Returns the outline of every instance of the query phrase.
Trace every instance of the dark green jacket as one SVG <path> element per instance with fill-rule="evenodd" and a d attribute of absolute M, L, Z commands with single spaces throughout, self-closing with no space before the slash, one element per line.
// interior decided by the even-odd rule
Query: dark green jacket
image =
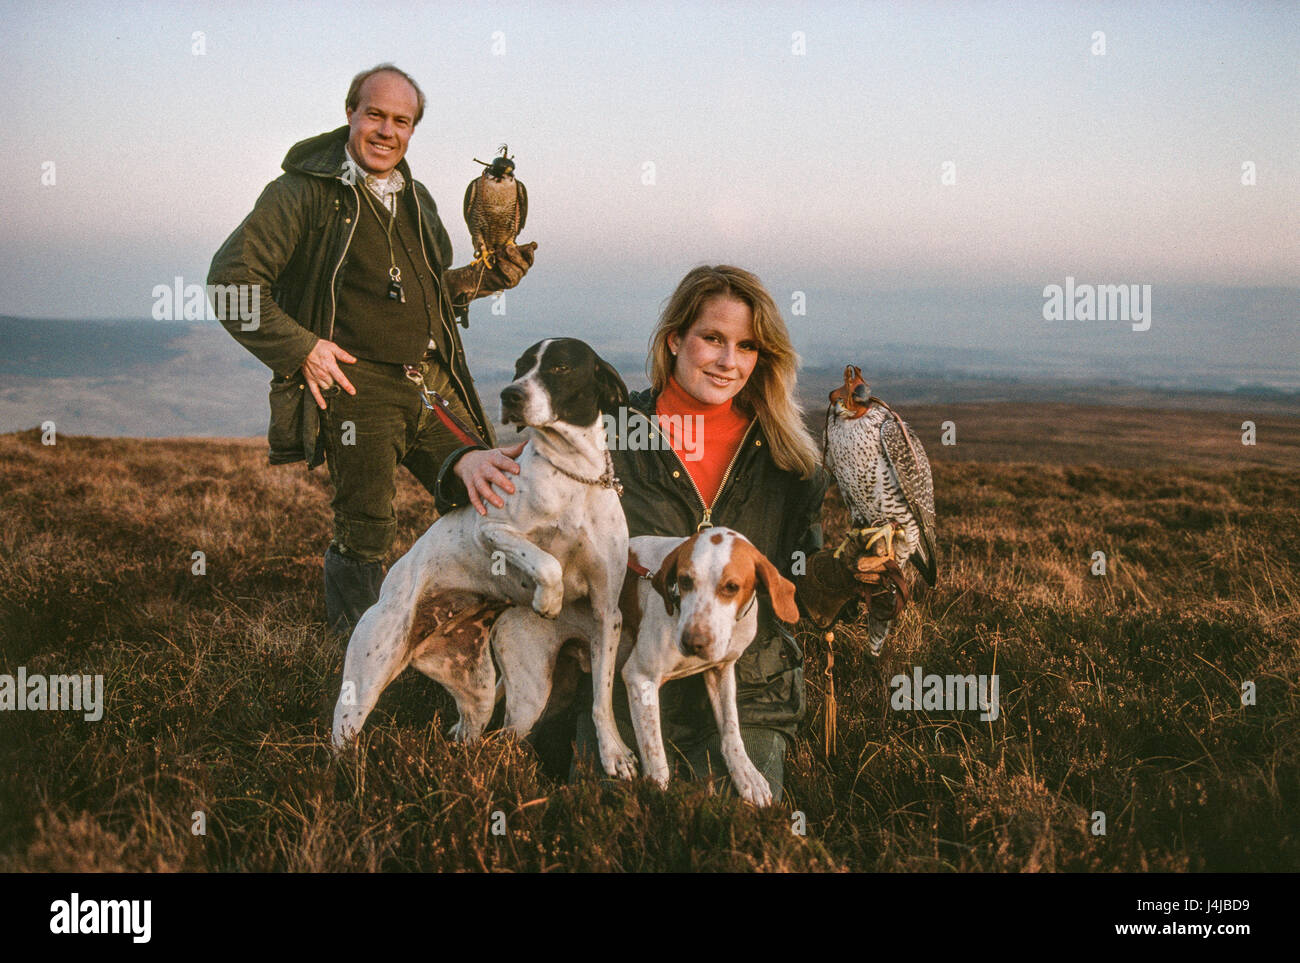
<path fill-rule="evenodd" d="M 822 547 L 820 512 L 830 479 L 821 467 L 807 481 L 777 467 L 771 458 L 768 442 L 756 420 L 747 432 L 718 493 L 708 519 L 711 524 L 730 527 L 745 535 L 797 588 L 800 578 L 791 574 L 797 551 L 808 557 Z M 805 708 L 802 652 L 793 636 L 773 614 L 767 596 L 760 596 L 760 620 L 756 638 L 737 662 L 738 706 L 742 725 L 774 727 L 793 739 Z M 653 535 L 685 537 L 694 533 L 705 517 L 704 505 L 682 461 L 664 439 L 660 450 L 626 451 L 617 435 L 612 442 L 615 470 L 625 489 L 622 502 L 631 536 Z M 664 739 L 683 745 L 715 731 L 716 725 L 701 675 L 666 683 L 660 694 Z M 449 456 L 440 473 L 436 502 L 439 513 L 467 503 L 465 488 L 450 470 L 464 449 Z M 638 417 L 650 418 L 652 431 L 659 432 L 653 417 L 655 398 L 649 390 L 631 396 L 628 424 Z M 619 680 L 614 703 L 615 714 L 630 725 L 626 696 Z"/>
<path fill-rule="evenodd" d="M 258 285 L 260 316 L 255 330 L 244 331 L 238 318 L 222 317 L 224 302 L 218 297 L 214 309 L 231 335 L 271 369 L 270 461 L 275 464 L 306 460 L 309 470 L 324 461 L 319 436 L 319 411 L 299 369 L 319 338 L 331 339 L 338 294 L 363 188 L 343 181 L 348 126 L 294 144 L 283 162 L 284 173 L 265 188 L 251 212 L 215 254 L 208 277 L 208 285 Z M 450 240 L 427 188 L 413 179 L 405 158 L 397 165 L 411 189 L 399 195 L 419 224 L 422 247 L 439 290 L 441 318 L 451 350 L 450 368 L 461 398 L 484 438 L 495 438 L 471 377 L 441 276 L 453 258 Z M 461 309 L 461 323 L 468 325 L 466 309 Z"/>

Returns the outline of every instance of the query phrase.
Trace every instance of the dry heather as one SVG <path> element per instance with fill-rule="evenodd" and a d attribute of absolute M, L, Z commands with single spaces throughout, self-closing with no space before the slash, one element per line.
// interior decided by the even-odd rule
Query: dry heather
<path fill-rule="evenodd" d="M 0 712 L 0 870 L 1297 870 L 1300 866 L 1300 728 L 1297 646 L 1300 478 L 1293 456 L 1278 467 L 1240 446 L 1183 468 L 1155 448 L 1144 467 L 1055 466 L 1050 442 L 1022 448 L 1022 462 L 965 461 L 921 430 L 934 458 L 941 530 L 941 583 L 910 608 L 882 660 L 864 656 L 856 627 L 841 628 L 835 645 L 840 749 L 829 762 L 820 754 L 824 645 L 807 630 L 809 718 L 788 763 L 788 804 L 762 813 L 699 785 L 554 781 L 529 746 L 499 735 L 466 749 L 443 737 L 455 710 L 437 685 L 409 671 L 386 693 L 357 753 L 335 762 L 325 746 L 343 655 L 324 627 L 319 556 L 330 525 L 325 473 L 267 467 L 258 442 L 69 439 L 45 448 L 34 431 L 0 437 L 0 672 L 104 674 L 104 719 L 86 723 L 77 712 Z M 927 673 L 998 673 L 1002 715 L 981 723 L 977 711 L 892 711 L 888 680 L 918 664 Z M 408 476 L 399 489 L 399 552 L 430 522 L 430 501 Z M 834 493 L 825 511 L 828 537 L 844 527 L 844 510 Z M 1107 553 L 1108 575 L 1089 574 L 1094 551 Z M 1105 812 L 1106 835 L 1088 831 L 1093 812 Z M 805 814 L 807 836 L 792 833 L 792 810 Z M 206 575 L 191 574 L 193 552 L 206 553 Z M 1242 706 L 1242 681 L 1255 683 L 1255 705 Z M 206 836 L 191 833 L 194 812 L 206 814 Z M 504 814 L 506 834 L 491 833 L 495 812 Z"/>

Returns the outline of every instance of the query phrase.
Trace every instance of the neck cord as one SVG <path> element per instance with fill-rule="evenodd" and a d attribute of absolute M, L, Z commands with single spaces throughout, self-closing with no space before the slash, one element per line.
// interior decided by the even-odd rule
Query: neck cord
<path fill-rule="evenodd" d="M 385 227 L 386 237 L 390 262 L 388 295 L 389 299 L 396 300 L 405 303 L 404 293 L 401 286 L 401 273 L 395 262 L 392 240 L 392 234 L 396 218 L 398 199 L 396 194 L 400 194 L 400 190 L 394 193 L 394 204 L 386 228 L 373 201 L 369 196 L 371 192 L 367 186 L 363 185 L 362 194 L 381 227 Z"/>

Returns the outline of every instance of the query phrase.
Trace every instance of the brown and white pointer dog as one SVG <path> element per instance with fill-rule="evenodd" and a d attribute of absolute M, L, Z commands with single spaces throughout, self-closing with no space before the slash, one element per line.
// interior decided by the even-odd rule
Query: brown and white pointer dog
<path fill-rule="evenodd" d="M 627 563 L 628 537 L 601 416 L 627 403 L 627 389 L 615 370 L 582 341 L 559 337 L 532 345 L 516 363 L 515 380 L 502 391 L 502 421 L 517 425 L 529 435 L 513 483 L 516 490 L 499 509 L 487 501 L 484 517 L 466 505 L 439 518 L 385 576 L 378 601 L 360 618 L 347 647 L 341 692 L 334 713 L 332 744 L 340 750 L 354 739 L 382 692 L 408 664 L 447 687 L 455 699 L 460 717 L 450 734 L 464 742 L 479 737 L 495 704 L 495 671 L 483 624 L 506 605 L 527 606 L 550 624 L 563 610 L 578 609 L 594 629 L 587 635 L 595 698 L 592 710 L 602 767 L 610 776 L 635 777 L 637 759 L 619 737 L 612 713 L 612 686 L 621 625 L 619 598 Z"/>
<path fill-rule="evenodd" d="M 661 732 L 658 689 L 667 681 L 703 672 L 721 739 L 721 751 L 738 794 L 757 807 L 772 803 L 772 790 L 743 747 L 736 698 L 735 662 L 754 639 L 758 628 L 757 594 L 767 593 L 776 617 L 791 624 L 799 619 L 794 587 L 751 542 L 732 529 L 714 526 L 687 538 L 643 536 L 630 539 L 629 570 L 620 601 L 623 619 L 618 657 L 645 774 L 665 787 L 671 774 Z M 506 727 L 525 735 L 542 715 L 565 663 L 562 653 L 572 637 L 590 639 L 595 630 L 588 613 L 579 607 L 567 608 L 556 621 L 543 620 L 522 605 L 503 612 L 493 627 L 491 641 L 501 666 L 507 701 Z M 654 572 L 653 578 L 639 577 L 635 571 Z"/>

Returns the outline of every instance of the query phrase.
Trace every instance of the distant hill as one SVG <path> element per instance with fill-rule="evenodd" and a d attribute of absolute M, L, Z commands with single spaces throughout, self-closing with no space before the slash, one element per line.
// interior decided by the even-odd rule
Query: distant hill
<path fill-rule="evenodd" d="M 269 372 L 216 322 L 163 322 L 139 320 L 74 321 L 0 317 L 0 432 L 28 429 L 52 419 L 64 434 L 146 437 L 243 437 L 264 435 L 267 421 L 266 394 Z M 1300 413 L 1300 393 L 1262 386 L 1213 391 L 1154 386 L 1123 377 L 1017 374 L 998 351 L 986 348 L 948 348 L 867 342 L 857 348 L 814 348 L 811 359 L 837 358 L 861 365 L 875 393 L 893 403 L 938 405 L 981 402 L 1104 404 L 1262 413 Z M 499 411 L 497 396 L 511 376 L 514 358 L 531 342 L 521 331 L 494 338 L 487 321 L 472 326 L 463 336 L 478 386 L 490 415 Z M 808 364 L 800 374 L 800 398 L 813 413 L 825 406 L 827 392 L 842 380 L 842 364 L 824 364 Z M 633 389 L 645 387 L 644 356 L 623 346 L 604 351 Z"/>
<path fill-rule="evenodd" d="M 0 355 L 0 375 L 36 378 L 95 377 L 131 370 L 139 366 L 158 367 L 186 355 L 185 340 L 212 329 L 212 325 L 134 320 L 79 321 L 55 319 L 41 320 L 0 316 L 0 341 L 6 349 Z"/>
<path fill-rule="evenodd" d="M 242 436 L 266 432 L 265 396 L 269 373 L 216 323 L 39 320 L 4 317 L 0 319 L 0 334 L 5 348 L 0 365 L 0 431 L 21 430 L 53 419 L 61 433 L 150 437 L 218 434 Z"/>

